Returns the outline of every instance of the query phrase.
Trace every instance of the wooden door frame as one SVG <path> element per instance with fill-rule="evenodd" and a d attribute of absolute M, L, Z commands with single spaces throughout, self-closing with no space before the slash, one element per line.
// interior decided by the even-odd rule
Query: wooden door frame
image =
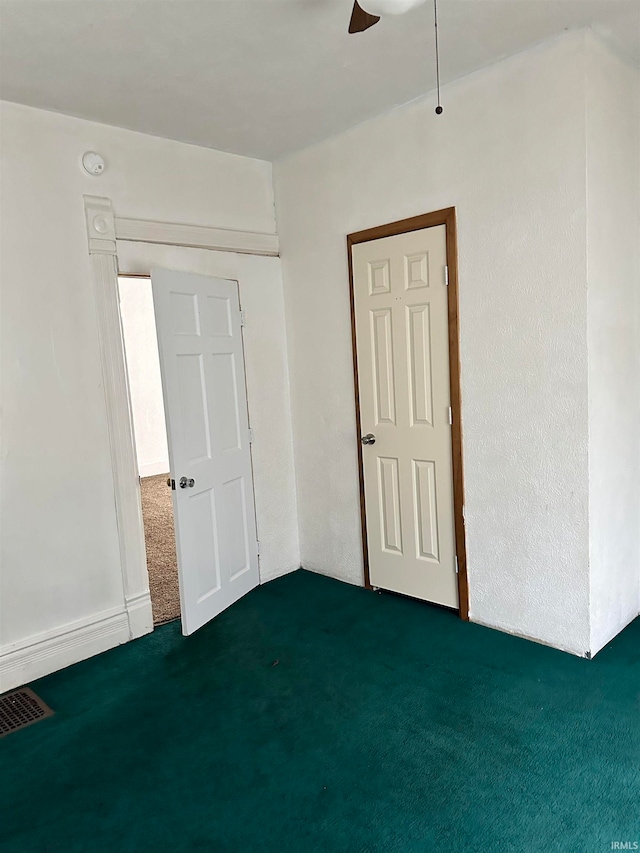
<path fill-rule="evenodd" d="M 364 574 L 365 587 L 371 588 L 367 536 L 363 454 L 360 440 L 361 424 L 356 329 L 355 300 L 353 270 L 352 247 L 361 243 L 442 225 L 446 227 L 446 254 L 448 270 L 448 315 L 450 391 L 452 415 L 452 455 L 455 539 L 458 568 L 459 613 L 462 620 L 469 621 L 469 606 L 464 509 L 464 488 L 462 442 L 459 334 L 457 236 L 455 207 L 440 210 L 352 233 L 347 236 L 348 267 L 350 296 L 357 439 Z"/>

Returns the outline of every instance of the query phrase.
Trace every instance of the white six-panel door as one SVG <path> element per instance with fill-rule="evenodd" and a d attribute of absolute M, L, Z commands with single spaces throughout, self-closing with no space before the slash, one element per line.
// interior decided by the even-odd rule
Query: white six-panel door
<path fill-rule="evenodd" d="M 362 438 L 370 435 L 375 442 L 362 445 L 370 581 L 374 586 L 453 607 L 458 607 L 454 525 L 452 458 L 451 447 L 447 285 L 446 280 L 446 229 L 443 225 L 353 245 L 352 252 L 358 374 Z"/>
<path fill-rule="evenodd" d="M 260 583 L 240 310 L 237 282 L 188 273 L 159 269 L 151 273 L 163 386 L 171 474 L 176 486 L 173 497 L 183 633 L 189 635 Z"/>

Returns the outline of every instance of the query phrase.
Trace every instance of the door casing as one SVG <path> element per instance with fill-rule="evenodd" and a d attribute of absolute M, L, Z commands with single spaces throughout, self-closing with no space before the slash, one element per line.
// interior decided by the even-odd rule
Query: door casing
<path fill-rule="evenodd" d="M 356 336 L 356 323 L 352 247 L 357 244 L 441 225 L 446 225 L 446 249 L 448 272 L 448 310 L 450 393 L 453 424 L 451 429 L 455 536 L 458 572 L 459 613 L 462 620 L 469 621 L 469 602 L 464 514 L 464 489 L 462 443 L 458 300 L 457 231 L 455 207 L 440 210 L 352 233 L 347 236 L 347 244 L 353 359 L 358 461 L 364 576 L 365 587 L 371 588 L 369 569 L 364 481 L 363 450 L 360 442 L 361 428 L 360 401 Z"/>
<path fill-rule="evenodd" d="M 110 198 L 84 195 L 84 208 L 88 247 L 89 275 L 94 294 L 114 492 L 114 500 L 123 590 L 123 612 L 128 623 L 129 640 L 153 631 L 153 618 L 150 598 L 137 468 L 126 373 L 117 287 L 119 253 L 118 244 L 154 248 L 161 251 L 174 247 L 178 250 L 208 250 L 244 255 L 275 257 L 279 254 L 277 235 L 155 221 L 131 219 L 115 216 Z M 135 269 L 128 269 L 125 263 L 121 274 L 129 276 L 143 274 L 146 278 L 150 271 L 148 264 L 136 265 Z"/>

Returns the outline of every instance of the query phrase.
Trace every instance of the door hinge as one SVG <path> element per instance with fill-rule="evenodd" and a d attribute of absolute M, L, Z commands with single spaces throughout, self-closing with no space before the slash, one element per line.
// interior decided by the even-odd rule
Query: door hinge
<path fill-rule="evenodd" d="M 453 423 L 452 406 L 448 407 L 448 421 L 449 425 L 452 425 Z"/>
<path fill-rule="evenodd" d="M 455 572 L 457 576 L 459 573 L 459 567 L 457 555 L 455 555 Z"/>
<path fill-rule="evenodd" d="M 240 323 L 241 327 L 244 327 L 245 325 L 245 317 L 243 309 L 242 311 L 241 309 L 239 313 L 240 315 Z"/>
<path fill-rule="evenodd" d="M 176 490 L 176 486 L 175 479 L 171 478 L 167 478 L 167 486 L 171 488 L 172 490 Z"/>
<path fill-rule="evenodd" d="M 449 274 L 448 265 L 444 265 L 444 272 L 445 286 L 449 286 Z"/>
<path fill-rule="evenodd" d="M 252 443 L 253 443 L 254 439 L 253 432 L 252 428 L 249 427 L 248 431 L 249 437 L 249 442 Z"/>
<path fill-rule="evenodd" d="M 256 541 L 257 551 L 257 555 L 260 556 L 261 548 L 261 544 L 259 540 Z"/>

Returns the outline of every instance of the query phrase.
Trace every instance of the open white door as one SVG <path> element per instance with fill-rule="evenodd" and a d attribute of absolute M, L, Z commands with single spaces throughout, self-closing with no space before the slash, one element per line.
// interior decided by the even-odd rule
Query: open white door
<path fill-rule="evenodd" d="M 237 282 L 182 272 L 159 269 L 151 273 L 166 417 L 171 475 L 174 482 L 173 498 L 183 634 L 189 635 L 259 584 L 258 552 L 240 311 Z"/>

